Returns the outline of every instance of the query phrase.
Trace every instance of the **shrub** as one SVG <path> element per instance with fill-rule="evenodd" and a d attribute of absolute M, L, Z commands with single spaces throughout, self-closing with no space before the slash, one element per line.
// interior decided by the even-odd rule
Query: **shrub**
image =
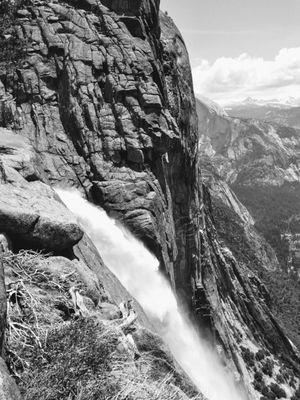
<path fill-rule="evenodd" d="M 281 398 L 286 398 L 286 394 L 284 390 L 277 384 L 275 383 L 271 383 L 270 386 L 270 390 L 275 394 L 276 398 L 280 399 Z"/>
<path fill-rule="evenodd" d="M 295 392 L 293 396 L 292 395 L 291 400 L 299 400 L 300 398 L 300 387 L 298 387 L 298 388 Z"/>
<path fill-rule="evenodd" d="M 261 372 L 257 371 L 256 373 L 255 371 L 254 377 L 255 381 L 261 382 L 263 380 L 263 376 Z"/>
<path fill-rule="evenodd" d="M 269 392 L 268 388 L 267 387 L 263 381 L 255 381 L 254 380 L 253 385 L 255 389 L 256 390 L 263 394 L 268 394 Z"/>
<path fill-rule="evenodd" d="M 80 317 L 74 318 L 71 312 L 68 318 L 64 317 L 62 305 L 67 309 L 72 306 L 69 290 L 70 286 L 81 284 L 79 275 L 67 264 L 57 268 L 55 258 L 50 260 L 46 255 L 29 251 L 21 251 L 17 254 L 8 252 L 0 256 L 5 268 L 8 285 L 9 319 L 9 331 L 7 337 L 10 365 L 15 375 L 19 375 L 18 381 L 24 400 L 37 400 L 44 399 L 59 400 L 63 399 L 90 400 L 144 400 L 148 399 L 161 400 L 203 400 L 202 396 L 198 395 L 193 385 L 167 353 L 160 339 L 151 333 L 138 327 L 134 337 L 140 336 L 136 343 L 141 357 L 136 361 L 132 349 L 122 351 L 121 343 L 126 343 L 125 335 L 119 326 L 122 320 L 103 321 L 97 312 L 87 318 Z"/>
<path fill-rule="evenodd" d="M 276 380 L 279 384 L 283 384 L 285 381 L 284 376 L 281 374 L 279 372 L 276 376 Z"/>
<path fill-rule="evenodd" d="M 262 372 L 270 377 L 272 377 L 273 373 L 274 365 L 273 359 L 272 361 L 270 358 L 267 358 L 264 362 L 262 368 Z"/>
<path fill-rule="evenodd" d="M 260 400 L 275 400 L 275 396 L 274 394 L 269 392 L 267 395 L 261 397 Z"/>
<path fill-rule="evenodd" d="M 23 388 L 26 393 L 25 399 L 35 400 L 39 400 L 42 392 L 44 397 L 56 400 L 63 398 L 67 399 L 70 393 L 80 394 L 83 399 L 91 399 L 104 398 L 105 393 L 109 393 L 113 390 L 108 383 L 104 386 L 105 378 L 109 370 L 109 357 L 112 351 L 116 348 L 117 342 L 117 336 L 115 332 L 107 330 L 103 327 L 92 321 L 81 320 L 68 322 L 56 328 L 49 332 L 46 345 L 42 352 L 36 347 L 33 356 L 34 362 L 29 371 L 22 375 L 23 384 Z M 95 382 L 99 379 L 99 384 Z"/>
<path fill-rule="evenodd" d="M 16 13 L 18 9 L 29 4 L 31 0 L 0 0 L 0 16 L 1 20 L 0 29 L 0 44 L 1 48 L 0 57 L 0 65 L 4 64 L 5 68 L 12 67 L 18 65 L 21 60 L 25 57 L 25 44 L 24 40 L 19 37 L 17 32 L 16 23 Z"/>
<path fill-rule="evenodd" d="M 268 397 L 269 393 L 269 390 L 267 386 L 265 384 L 262 388 L 262 389 L 261 393 L 265 396 Z"/>
<path fill-rule="evenodd" d="M 265 350 L 260 349 L 260 351 L 259 349 L 255 355 L 255 357 L 257 361 L 261 361 L 266 357 L 267 353 Z"/>
<path fill-rule="evenodd" d="M 241 347 L 242 355 L 242 356 L 245 362 L 248 366 L 253 368 L 255 365 L 254 353 L 248 348 L 246 348 L 243 346 Z"/>
<path fill-rule="evenodd" d="M 289 382 L 290 387 L 294 388 L 295 390 L 296 386 L 296 380 L 294 376 L 291 376 Z M 300 396 L 299 397 L 300 399 Z"/>
<path fill-rule="evenodd" d="M 117 327 L 96 319 L 79 319 L 79 320 L 66 323 L 61 327 L 49 332 L 47 343 L 43 356 L 37 352 L 32 370 L 24 377 L 27 382 L 27 390 L 25 400 L 40 400 L 42 392 L 45 399 L 58 400 L 72 398 L 83 400 L 115 399 L 124 400 L 144 400 L 148 399 L 159 400 L 191 400 L 179 387 L 174 384 L 174 374 L 162 374 L 154 379 L 155 357 L 150 353 L 142 353 L 138 361 L 133 361 L 127 354 L 121 353 L 116 350 L 119 342 L 120 332 Z M 196 396 L 194 400 L 203 400 L 202 396 Z"/>
<path fill-rule="evenodd" d="M 17 376 L 27 368 L 32 356 L 32 349 L 36 346 L 42 350 L 47 338 L 47 333 L 50 328 L 52 329 L 66 320 L 66 313 L 69 313 L 69 319 L 74 312 L 73 305 L 68 291 L 71 285 L 78 282 L 78 274 L 74 272 L 71 276 L 65 276 L 62 272 L 58 274 L 53 273 L 45 267 L 48 256 L 36 252 L 23 250 L 18 253 L 7 252 L 1 255 L 1 257 L 9 283 L 7 286 L 8 318 L 6 339 L 7 357 L 7 362 L 12 372 Z"/>
<path fill-rule="evenodd" d="M 270 391 L 269 390 L 267 387 L 265 387 L 262 394 L 263 394 L 263 397 L 261 397 L 267 400 L 276 400 L 276 397 L 274 393 Z"/>
<path fill-rule="evenodd" d="M 256 390 L 260 392 L 262 392 L 262 383 L 257 381 L 255 381 L 252 383 L 255 389 Z"/>

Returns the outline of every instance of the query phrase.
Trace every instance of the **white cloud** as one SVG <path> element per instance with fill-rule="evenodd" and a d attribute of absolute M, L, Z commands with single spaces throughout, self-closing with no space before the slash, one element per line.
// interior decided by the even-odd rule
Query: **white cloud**
<path fill-rule="evenodd" d="M 283 99 L 291 96 L 296 97 L 300 97 L 300 47 L 295 48 L 285 48 L 280 50 L 274 60 L 265 60 L 262 58 L 255 58 L 245 53 L 235 58 L 224 57 L 218 58 L 215 62 L 211 64 L 206 60 L 202 60 L 193 70 L 194 85 L 196 94 L 204 95 L 223 104 L 227 102 L 242 100 L 247 97 L 253 97 L 266 100 L 276 98 Z"/>

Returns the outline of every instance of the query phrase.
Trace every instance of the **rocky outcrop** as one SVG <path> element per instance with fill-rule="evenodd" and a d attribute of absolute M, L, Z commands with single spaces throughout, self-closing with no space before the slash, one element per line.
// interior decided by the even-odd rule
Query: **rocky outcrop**
<path fill-rule="evenodd" d="M 27 183 L 26 180 L 23 185 L 19 182 L 17 186 L 10 184 L 4 184 L 0 189 L 1 194 L 0 209 L 0 229 L 11 235 L 14 242 L 17 247 L 29 246 L 49 250 L 61 251 L 70 248 L 82 238 L 82 232 L 73 216 L 61 204 L 56 197 L 54 192 L 46 185 L 40 182 Z"/>
<path fill-rule="evenodd" d="M 71 1 L 55 2 L 38 1 L 18 10 L 16 23 L 19 36 L 27 42 L 27 56 L 13 74 L 0 73 L 1 125 L 27 140 L 33 153 L 30 157 L 31 172 L 13 167 L 23 179 L 17 188 L 43 188 L 47 205 L 54 201 L 45 185 L 77 187 L 91 200 L 100 205 L 112 216 L 122 221 L 159 259 L 161 268 L 169 278 L 175 290 L 201 326 L 209 327 L 211 340 L 223 348 L 231 368 L 235 369 L 253 399 L 261 397 L 252 385 L 254 367 L 247 362 L 247 355 L 243 355 L 242 348 L 251 348 L 252 356 L 263 347 L 268 347 L 278 367 L 292 364 L 291 358 L 297 359 L 292 346 L 277 324 L 268 308 L 265 292 L 259 280 L 246 269 L 241 269 L 232 254 L 220 246 L 213 224 L 209 194 L 202 186 L 199 171 L 197 120 L 188 55 L 182 37 L 170 18 L 164 14 L 158 15 L 158 1 Z M 94 292 L 96 281 L 104 286 L 111 284 L 111 296 L 117 295 L 116 282 L 106 275 L 101 261 L 85 266 L 94 272 L 95 281 L 90 281 Z M 90 264 L 95 254 L 91 244 L 81 241 L 74 250 L 79 259 Z M 78 236 L 65 245 L 71 247 L 81 235 L 77 230 Z M 27 208 L 33 205 L 25 195 Z M 32 234 L 31 238 L 42 240 L 41 236 Z M 284 353 L 288 361 L 279 359 Z M 6 181 L 4 192 L 11 183 Z M 48 220 L 48 213 L 40 215 Z M 297 360 L 292 366 L 297 368 Z"/>
<path fill-rule="evenodd" d="M 0 191 L 1 195 L 0 206 L 0 231 L 7 233 L 13 240 L 16 247 L 32 246 L 38 248 L 49 250 L 63 251 L 70 248 L 80 240 L 83 234 L 74 217 L 59 201 L 54 191 L 44 183 L 36 181 L 31 181 L 34 165 L 31 158 L 34 153 L 32 148 L 26 140 L 18 136 L 7 130 L 0 130 L 1 145 L 0 162 L 1 167 L 0 176 Z"/>

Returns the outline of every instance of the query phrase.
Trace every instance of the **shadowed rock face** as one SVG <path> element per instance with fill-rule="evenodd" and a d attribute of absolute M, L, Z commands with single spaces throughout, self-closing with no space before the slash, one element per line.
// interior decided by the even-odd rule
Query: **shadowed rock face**
<path fill-rule="evenodd" d="M 260 398 L 251 385 L 253 370 L 240 355 L 242 346 L 250 347 L 254 351 L 266 346 L 277 355 L 281 352 L 296 359 L 293 348 L 270 313 L 264 292 L 259 281 L 245 269 L 240 269 L 231 253 L 220 246 L 213 226 L 209 193 L 201 184 L 199 173 L 197 120 L 188 55 L 181 36 L 171 19 L 164 14 L 158 15 L 158 1 L 69 1 L 65 3 L 37 2 L 25 12 L 20 10 L 17 22 L 19 35 L 28 41 L 28 56 L 16 73 L 8 75 L 1 73 L 0 97 L 2 106 L 1 126 L 13 129 L 15 133 L 29 141 L 34 153 L 31 162 L 35 177 L 48 185 L 73 186 L 79 188 L 87 197 L 103 207 L 110 215 L 119 219 L 154 252 L 178 293 L 185 301 L 199 323 L 213 329 L 216 341 L 221 344 L 236 367 L 253 398 Z M 27 173 L 21 169 L 17 171 L 24 179 L 30 180 Z"/>

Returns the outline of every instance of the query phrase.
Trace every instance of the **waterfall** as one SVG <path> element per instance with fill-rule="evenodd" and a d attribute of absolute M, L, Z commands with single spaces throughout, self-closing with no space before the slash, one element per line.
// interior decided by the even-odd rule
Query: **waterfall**
<path fill-rule="evenodd" d="M 145 247 L 145 246 L 123 227 L 107 215 L 104 210 L 91 204 L 82 198 L 78 192 L 56 189 L 57 193 L 65 204 L 77 217 L 79 222 L 83 229 L 89 236 L 97 248 L 107 266 L 116 276 L 128 291 L 141 305 L 150 319 L 160 320 L 161 330 L 160 334 L 175 358 L 201 392 L 210 400 L 244 400 L 244 396 L 239 391 L 230 372 L 222 364 L 214 350 L 201 338 L 191 322 L 182 314 L 177 306 L 176 298 L 169 283 L 159 271 L 159 262 Z"/>

